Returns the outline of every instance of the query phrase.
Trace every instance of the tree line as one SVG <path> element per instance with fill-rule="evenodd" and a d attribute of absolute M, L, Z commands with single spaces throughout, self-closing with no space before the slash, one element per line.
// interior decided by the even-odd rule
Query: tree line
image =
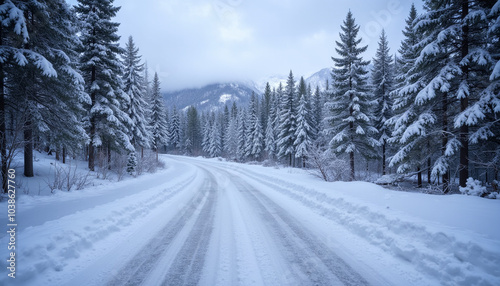
<path fill-rule="evenodd" d="M 113 0 L 79 0 L 77 6 L 71 8 L 64 0 L 30 1 L 5 0 L 0 5 L 1 24 L 0 29 L 0 143 L 3 189 L 6 190 L 6 177 L 16 151 L 23 149 L 24 155 L 24 177 L 34 176 L 33 161 L 33 148 L 56 152 L 56 158 L 65 162 L 66 156 L 83 153 L 88 162 L 88 168 L 94 172 L 97 158 L 103 158 L 108 168 L 112 158 L 112 152 L 128 154 L 127 170 L 132 173 L 137 164 L 136 150 L 141 150 L 141 157 L 145 147 L 157 151 L 164 141 L 166 124 L 164 115 L 165 109 L 160 91 L 160 81 L 155 73 L 152 84 L 131 36 L 123 49 L 118 43 L 120 37 L 116 34 L 120 23 L 112 22 L 120 8 L 113 6 Z"/>
<path fill-rule="evenodd" d="M 465 186 L 467 178 L 471 176 L 487 181 L 498 179 L 500 160 L 500 62 L 500 4 L 487 1 L 448 0 L 444 1 L 426 0 L 420 15 L 412 5 L 403 31 L 404 39 L 397 53 L 391 54 L 386 34 L 382 32 L 371 70 L 369 61 L 362 57 L 368 46 L 360 46 L 359 26 L 350 10 L 341 26 L 340 38 L 336 42 L 331 78 L 325 91 L 307 85 L 302 77 L 297 82 L 291 70 L 285 84 L 272 88 L 268 83 L 263 94 L 252 94 L 249 106 L 225 106 L 224 110 L 200 113 L 194 106 L 179 111 L 176 107 L 165 108 L 157 74 L 151 79 L 131 36 L 123 49 L 119 44 L 118 23 L 112 21 L 118 11 L 111 0 L 79 0 L 77 6 L 71 8 L 63 0 L 31 1 L 6 0 L 0 6 L 0 144 L 3 185 L 5 191 L 7 171 L 17 150 L 24 150 L 24 176 L 33 176 L 33 148 L 52 150 L 65 161 L 67 154 L 84 154 L 90 170 L 95 170 L 97 158 L 110 163 L 114 153 L 126 153 L 128 158 L 127 170 L 133 174 L 139 156 L 147 149 L 193 155 L 222 156 L 239 161 L 280 161 L 290 166 L 305 167 L 310 165 L 312 154 L 331 153 L 348 162 L 349 180 L 359 179 L 359 171 L 370 165 L 381 175 L 396 173 L 416 176 L 418 186 L 422 187 L 424 178 L 430 184 L 440 185 L 446 193 L 457 176 L 459 186 Z"/>
<path fill-rule="evenodd" d="M 356 171 L 365 168 L 365 164 L 374 163 L 382 176 L 389 171 L 416 177 L 418 187 L 422 187 L 425 178 L 428 184 L 440 185 L 444 193 L 450 191 L 451 178 L 458 178 L 458 186 L 465 187 L 467 178 L 473 176 L 487 182 L 498 180 L 500 165 L 500 83 L 499 43 L 500 25 L 500 3 L 479 1 L 429 1 L 424 2 L 424 10 L 420 15 L 412 4 L 403 32 L 404 38 L 397 53 L 391 54 L 386 34 L 382 30 L 372 67 L 369 71 L 370 62 L 362 57 L 368 46 L 360 46 L 361 40 L 358 36 L 359 26 L 350 10 L 341 27 L 340 40 L 336 42 L 337 57 L 333 57 L 332 79 L 326 90 L 313 89 L 301 78 L 297 84 L 291 70 L 286 85 L 271 90 L 269 83 L 260 99 L 253 94 L 249 106 L 239 109 L 235 106 L 203 115 L 201 122 L 202 130 L 202 151 L 210 157 L 222 156 L 241 161 L 250 160 L 277 159 L 291 166 L 306 166 L 307 158 L 319 148 L 333 153 L 349 162 L 349 180 L 356 180 Z"/>

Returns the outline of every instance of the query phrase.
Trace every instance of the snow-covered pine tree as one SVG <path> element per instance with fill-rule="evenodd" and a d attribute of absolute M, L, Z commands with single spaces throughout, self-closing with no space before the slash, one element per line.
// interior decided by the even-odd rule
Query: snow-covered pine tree
<path fill-rule="evenodd" d="M 490 56 L 487 50 L 486 35 L 488 23 L 486 15 L 490 12 L 491 3 L 476 1 L 449 1 L 445 2 L 430 0 L 425 2 L 426 12 L 415 20 L 416 32 L 425 35 L 418 45 L 421 49 L 419 57 L 415 61 L 414 68 L 420 70 L 426 79 L 419 90 L 415 101 L 420 106 L 429 106 L 440 104 L 440 114 L 435 114 L 433 110 L 426 113 L 434 115 L 440 121 L 442 128 L 435 133 L 441 133 L 442 141 L 441 156 L 437 158 L 432 170 L 433 176 L 443 175 L 443 192 L 448 192 L 449 175 L 455 154 L 460 153 L 460 162 L 458 168 L 460 185 L 464 187 L 468 176 L 469 154 L 469 127 L 476 124 L 476 116 L 480 114 L 470 109 L 470 103 L 478 100 L 481 92 L 484 88 L 481 78 L 486 78 L 487 72 L 484 68 Z M 454 124 L 452 129 L 451 123 L 454 118 Z"/>
<path fill-rule="evenodd" d="M 323 130 L 323 115 L 324 101 L 323 94 L 320 90 L 319 86 L 317 86 L 314 93 L 312 102 L 314 103 L 313 106 L 313 111 L 314 121 L 316 125 L 316 135 L 315 140 L 322 134 Z"/>
<path fill-rule="evenodd" d="M 311 84 L 307 84 L 307 92 L 306 96 L 307 100 L 307 107 L 309 111 L 308 116 L 307 114 L 308 118 L 311 128 L 311 138 L 313 141 L 317 138 L 319 130 L 319 125 L 317 121 L 316 120 L 316 116 L 314 113 L 315 109 L 314 108 L 315 103 L 314 101 L 312 89 Z M 300 96 L 299 99 L 300 101 Z"/>
<path fill-rule="evenodd" d="M 387 120 L 392 117 L 392 100 L 390 97 L 390 92 L 394 89 L 393 78 L 393 60 L 389 50 L 388 41 L 384 30 L 382 30 L 376 54 L 373 60 L 373 67 L 371 75 L 371 83 L 373 87 L 373 98 L 377 104 L 374 111 L 375 119 L 375 126 L 379 132 L 378 139 L 381 146 L 382 162 L 382 175 L 386 175 L 386 153 L 387 141 L 390 136 L 390 132 L 386 123 Z"/>
<path fill-rule="evenodd" d="M 174 106 L 170 117 L 169 136 L 168 134 L 169 140 L 169 144 L 175 149 L 180 150 L 181 146 L 180 127 L 180 120 L 179 113 L 176 106 Z"/>
<path fill-rule="evenodd" d="M 295 153 L 294 145 L 295 139 L 295 132 L 297 127 L 296 116 L 296 93 L 295 82 L 292 71 L 290 71 L 285 89 L 281 97 L 279 134 L 278 137 L 278 157 L 288 157 L 289 161 L 289 166 L 293 166 L 293 160 Z"/>
<path fill-rule="evenodd" d="M 305 167 L 305 163 L 307 155 L 312 145 L 313 129 L 311 126 L 311 115 L 309 103 L 308 93 L 305 87 L 305 83 L 303 77 L 302 77 L 299 84 L 298 91 L 299 97 L 300 97 L 298 106 L 297 115 L 297 127 L 294 135 L 296 139 L 294 140 L 295 157 L 302 160 L 302 167 Z"/>
<path fill-rule="evenodd" d="M 422 71 L 415 67 L 415 63 L 420 54 L 421 48 L 417 45 L 422 39 L 422 35 L 415 32 L 415 21 L 417 18 L 417 10 L 412 4 L 403 33 L 405 37 L 400 46 L 399 53 L 397 75 L 395 78 L 395 90 L 389 94 L 393 101 L 393 116 L 386 122 L 392 131 L 391 138 L 388 139 L 389 144 L 395 148 L 396 152 L 389 162 L 389 167 L 397 167 L 397 173 L 407 174 L 411 172 L 417 171 L 418 182 L 418 186 L 422 187 L 422 173 L 425 165 L 427 164 L 428 172 L 428 180 L 430 180 L 431 158 L 440 151 L 439 144 L 439 137 L 441 134 L 437 130 L 437 134 L 433 132 L 437 123 L 437 118 L 433 110 L 435 105 L 431 104 L 427 106 L 416 104 L 415 100 L 419 90 L 425 85 L 426 78 Z"/>
<path fill-rule="evenodd" d="M 61 0 L 52 0 L 48 1 L 31 1 L 21 4 L 25 20 L 25 27 L 18 27 L 13 29 L 24 29 L 30 36 L 20 41 L 16 34 L 7 30 L 6 36 L 10 38 L 7 44 L 12 48 L 2 49 L 8 53 L 2 60 L 4 64 L 16 63 L 5 67 L 4 72 L 8 73 L 7 82 L 9 99 L 16 103 L 13 106 L 16 112 L 20 116 L 19 120 L 24 123 L 23 129 L 24 135 L 24 175 L 28 177 L 33 176 L 33 142 L 35 137 L 39 138 L 42 144 L 57 149 L 69 147 L 79 148 L 87 138 L 81 122 L 83 113 L 82 103 L 90 101 L 88 97 L 83 91 L 83 80 L 77 68 L 77 54 L 75 50 L 80 43 L 75 35 L 77 31 L 75 24 L 75 18 L 67 3 Z M 14 61 L 8 57 L 15 56 Z M 18 39 L 13 41 L 12 35 Z M 10 22 L 11 18 L 4 21 Z"/>
<path fill-rule="evenodd" d="M 88 113 L 89 157 L 89 170 L 95 170 L 95 147 L 103 146 L 107 147 L 109 159 L 111 149 L 125 149 L 129 151 L 134 150 L 128 135 L 129 131 L 127 127 L 133 124 L 128 115 L 123 109 L 129 104 L 130 98 L 122 91 L 123 84 L 121 77 L 124 68 L 118 57 L 124 51 L 119 46 L 118 41 L 120 37 L 116 34 L 120 23 L 112 22 L 112 18 L 115 17 L 120 7 L 113 6 L 113 0 L 102 1 L 98 0 L 78 0 L 78 4 L 75 9 L 81 24 L 80 38 L 82 45 L 80 52 L 80 68 L 86 83 L 85 90 L 91 97 L 91 102 L 87 106 Z"/>
<path fill-rule="evenodd" d="M 262 127 L 260 122 L 260 118 L 258 110 L 259 101 L 254 93 L 252 93 L 249 108 L 247 115 L 247 120 L 246 125 L 247 129 L 246 134 L 247 136 L 245 140 L 246 144 L 245 149 L 245 153 L 246 157 L 250 157 L 253 159 L 259 158 L 263 149 L 263 136 Z"/>
<path fill-rule="evenodd" d="M 267 82 L 266 85 L 263 96 L 261 99 L 260 118 L 262 129 L 263 130 L 265 131 L 267 127 L 269 114 L 271 107 L 271 101 L 272 91 L 269 82 Z"/>
<path fill-rule="evenodd" d="M 213 121 L 209 129 L 208 140 L 208 148 L 207 150 L 210 157 L 217 157 L 221 155 L 222 151 L 222 140 L 221 127 L 220 120 L 217 119 L 213 113 L 211 117 Z"/>
<path fill-rule="evenodd" d="M 127 173 L 133 176 L 135 176 L 136 172 L 137 162 L 136 152 L 134 151 L 130 151 L 128 155 L 127 163 L 127 167 L 126 169 Z"/>
<path fill-rule="evenodd" d="M 149 107 L 146 100 L 146 93 L 143 76 L 144 66 L 141 62 L 141 58 L 139 55 L 139 50 L 135 45 L 132 36 L 129 36 L 123 56 L 124 73 L 122 77 L 124 85 L 123 90 L 129 97 L 129 102 L 126 109 L 129 116 L 132 122 L 132 126 L 129 126 L 131 143 L 135 146 L 139 146 L 141 149 L 141 158 L 144 156 L 143 149 L 150 147 L 150 136 L 148 128 L 147 116 Z"/>
<path fill-rule="evenodd" d="M 355 24 L 355 20 L 350 10 L 341 27 L 340 42 L 336 41 L 337 46 L 336 50 L 340 57 L 338 58 L 331 57 L 335 64 L 332 74 L 333 78 L 333 93 L 330 99 L 326 104 L 329 112 L 325 119 L 329 126 L 327 127 L 326 132 L 334 137 L 330 140 L 330 145 L 334 152 L 338 154 L 346 154 L 349 156 L 351 172 L 350 177 L 351 181 L 355 179 L 355 154 L 358 154 L 365 158 L 377 158 L 377 153 L 375 148 L 379 142 L 373 137 L 377 135 L 377 131 L 373 126 L 372 103 L 367 84 L 367 72 L 366 68 L 369 63 L 360 56 L 368 47 L 357 47 L 362 39 L 357 38 L 360 27 Z"/>
<path fill-rule="evenodd" d="M 456 81 L 451 90 L 455 99 L 460 102 L 460 111 L 453 121 L 453 126 L 460 142 L 459 185 L 465 188 L 469 174 L 469 162 L 476 162 L 481 165 L 489 167 L 487 162 L 492 158 L 498 157 L 500 144 L 492 138 L 499 138 L 500 93 L 499 79 L 500 75 L 499 53 L 500 15 L 500 3 L 492 1 L 456 1 L 446 6 L 439 3 L 432 7 L 437 10 L 446 9 L 446 14 L 456 19 L 456 23 L 452 23 L 443 30 L 447 36 L 444 40 L 438 35 L 438 43 L 446 44 L 451 52 L 451 60 L 459 67 L 461 72 L 456 74 Z M 478 132 L 485 134 L 483 128 L 489 125 L 496 126 L 489 135 L 485 136 L 486 144 L 476 145 Z M 486 151 L 489 155 L 476 156 Z M 471 153 L 473 147 L 480 152 Z"/>
<path fill-rule="evenodd" d="M 246 159 L 246 129 L 247 131 L 246 125 L 247 127 L 246 118 L 246 110 L 242 108 L 240 108 L 238 114 L 237 138 L 237 158 L 240 162 Z"/>
<path fill-rule="evenodd" d="M 235 115 L 231 114 L 229 118 L 229 122 L 225 132 L 224 139 L 224 150 L 227 157 L 231 159 L 236 159 L 238 136 L 237 130 L 238 124 L 238 122 L 236 114 Z"/>
<path fill-rule="evenodd" d="M 260 116 L 257 116 L 253 130 L 252 139 L 252 145 L 251 156 L 256 160 L 260 158 L 263 150 L 264 150 L 264 136 L 261 123 L 260 120 Z"/>
<path fill-rule="evenodd" d="M 492 179 L 499 180 L 500 174 L 500 97 L 500 41 L 499 37 L 500 33 L 500 1 L 497 1 L 493 6 L 487 15 L 489 22 L 487 33 L 487 51 L 491 57 L 483 67 L 487 72 L 488 77 L 485 81 L 487 84 L 479 95 L 479 99 L 469 107 L 471 111 L 476 110 L 477 126 L 471 133 L 470 137 L 470 141 L 477 149 L 471 157 L 477 162 L 480 162 L 479 167 L 483 166 L 487 167 L 486 178 L 488 181 L 488 169 L 493 171 Z"/>
<path fill-rule="evenodd" d="M 210 138 L 212 127 L 212 120 L 210 116 L 208 115 L 204 115 L 206 116 L 202 116 L 203 127 L 202 128 L 202 141 L 201 143 L 202 151 L 207 154 L 210 154 Z"/>
<path fill-rule="evenodd" d="M 276 131 L 278 123 L 278 117 L 277 113 L 279 112 L 279 102 L 277 98 L 276 92 L 274 89 L 271 93 L 269 112 L 268 116 L 267 125 L 264 136 L 265 136 L 265 151 L 267 152 L 268 158 L 272 160 L 276 159 L 277 155 L 277 150 L 276 141 L 277 133 Z"/>
<path fill-rule="evenodd" d="M 151 95 L 150 115 L 149 122 L 151 138 L 150 140 L 151 144 L 151 147 L 156 154 L 156 158 L 158 161 L 158 152 L 162 145 L 165 144 L 168 133 L 166 121 L 165 117 L 166 113 L 163 101 L 161 94 L 160 83 L 157 73 L 155 73 L 153 79 Z"/>
<path fill-rule="evenodd" d="M 2 188 L 4 193 L 8 193 L 7 184 L 7 172 L 12 156 L 7 154 L 6 112 L 8 104 L 8 97 L 6 94 L 6 80 L 9 76 L 5 67 L 18 65 L 23 66 L 27 65 L 26 58 L 23 54 L 23 46 L 13 46 L 15 42 L 25 43 L 29 37 L 23 11 L 18 7 L 19 1 L 15 1 L 5 0 L 0 6 L 0 20 L 2 24 L 0 27 L 1 31 L 0 36 L 0 58 L 3 58 L 0 62 L 0 142 L 1 164 Z"/>
<path fill-rule="evenodd" d="M 201 125 L 197 110 L 194 106 L 190 106 L 186 113 L 186 118 L 185 141 L 189 140 L 189 142 L 191 145 L 191 152 L 199 152 L 201 147 Z"/>

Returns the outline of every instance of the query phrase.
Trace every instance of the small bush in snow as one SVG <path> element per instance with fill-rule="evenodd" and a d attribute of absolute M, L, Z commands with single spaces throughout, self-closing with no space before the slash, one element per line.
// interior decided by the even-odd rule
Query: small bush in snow
<path fill-rule="evenodd" d="M 322 150 L 319 146 L 314 146 L 308 153 L 308 167 L 313 169 L 313 174 L 318 177 L 326 181 L 346 181 L 349 179 L 350 169 L 348 162 L 344 160 L 338 158 L 332 153 L 330 149 Z"/>
<path fill-rule="evenodd" d="M 469 177 L 466 182 L 466 187 L 460 187 L 459 189 L 462 194 L 468 195 L 479 196 L 483 196 L 487 193 L 486 188 L 486 187 L 481 185 L 481 182 L 470 177 Z"/>
<path fill-rule="evenodd" d="M 398 174 L 387 174 L 380 177 L 374 182 L 375 184 L 384 185 L 397 185 L 397 183 L 402 181 L 403 177 L 402 175 Z"/>
<path fill-rule="evenodd" d="M 46 181 L 47 185 L 53 194 L 56 190 L 67 191 L 71 191 L 74 187 L 76 190 L 80 190 L 87 186 L 90 182 L 90 172 L 82 172 L 78 171 L 77 165 L 72 166 L 71 164 L 65 165 L 60 165 L 54 164 L 54 174 L 53 178 Z"/>
<path fill-rule="evenodd" d="M 488 197 L 486 198 L 493 199 L 500 199 L 500 194 L 497 192 L 492 192 L 486 196 Z"/>

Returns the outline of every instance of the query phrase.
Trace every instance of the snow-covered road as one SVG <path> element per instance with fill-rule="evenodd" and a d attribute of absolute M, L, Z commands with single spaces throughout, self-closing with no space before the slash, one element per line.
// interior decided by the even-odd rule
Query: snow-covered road
<path fill-rule="evenodd" d="M 0 281 L 4 285 L 57 285 L 437 285 L 444 284 L 455 285 L 494 284 L 499 281 L 499 241 L 494 237 L 485 238 L 486 246 L 458 240 L 452 231 L 434 232 L 411 219 L 402 221 L 394 219 L 378 210 L 326 195 L 320 191 L 304 188 L 300 181 L 304 174 L 197 158 L 166 156 L 167 168 L 159 173 L 79 192 L 19 203 L 18 264 L 15 282 L 4 274 Z M 6 245 L 8 238 L 4 231 L 0 236 L 0 245 Z M 320 189 L 325 185 L 317 180 Z M 455 245 L 466 249 L 454 249 Z"/>

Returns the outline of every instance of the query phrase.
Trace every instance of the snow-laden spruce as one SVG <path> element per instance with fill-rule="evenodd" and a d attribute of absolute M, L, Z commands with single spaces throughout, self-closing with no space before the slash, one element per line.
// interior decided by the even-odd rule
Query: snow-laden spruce
<path fill-rule="evenodd" d="M 279 117 L 280 119 L 278 139 L 278 156 L 282 158 L 288 157 L 289 165 L 293 167 L 293 159 L 295 155 L 295 134 L 297 126 L 296 117 L 296 105 L 297 103 L 294 77 L 292 71 L 290 71 L 284 91 L 281 97 L 280 109 L 280 113 Z"/>
<path fill-rule="evenodd" d="M 134 147 L 130 142 L 128 126 L 132 126 L 133 122 L 123 109 L 130 104 L 130 98 L 123 90 L 123 82 L 120 76 L 123 72 L 123 65 L 118 57 L 125 51 L 119 47 L 118 42 L 120 38 L 117 34 L 119 23 L 113 22 L 111 18 L 115 17 L 120 8 L 112 5 L 114 1 L 80 0 L 75 8 L 81 25 L 80 38 L 82 45 L 80 52 L 80 68 L 86 83 L 85 90 L 91 97 L 90 103 L 86 105 L 88 114 L 89 156 L 89 169 L 94 171 L 95 163 L 96 147 L 106 147 L 109 156 L 111 149 L 134 151 Z"/>
<path fill-rule="evenodd" d="M 378 135 L 378 139 L 381 146 L 382 164 L 382 175 L 386 175 L 386 161 L 387 141 L 390 136 L 390 132 L 386 122 L 392 115 L 392 100 L 389 94 L 393 89 L 393 60 L 390 54 L 389 46 L 385 30 L 382 30 L 377 51 L 374 59 L 373 60 L 373 66 L 371 76 L 371 83 L 373 87 L 373 97 L 376 102 L 376 105 L 374 111 L 375 126 L 379 132 Z"/>
<path fill-rule="evenodd" d="M 151 137 L 151 146 L 156 155 L 158 161 L 158 152 L 160 148 L 168 143 L 168 132 L 166 120 L 166 114 L 162 96 L 160 90 L 160 82 L 157 73 L 154 74 L 152 89 L 150 111 L 150 115 L 149 122 Z"/>
<path fill-rule="evenodd" d="M 374 158 L 378 156 L 375 147 L 379 145 L 375 137 L 378 132 L 373 126 L 374 120 L 372 113 L 373 102 L 370 95 L 367 80 L 367 66 L 370 61 L 364 61 L 361 55 L 368 47 L 357 47 L 362 39 L 357 37 L 360 27 L 355 24 L 355 20 L 350 10 L 341 27 L 340 42 L 336 40 L 338 58 L 331 57 L 335 64 L 333 71 L 333 93 L 326 105 L 329 112 L 325 119 L 327 126 L 325 132 L 333 137 L 329 143 L 335 154 L 345 154 L 349 156 L 351 170 L 350 179 L 355 180 L 355 154 L 360 155 L 365 158 Z"/>
<path fill-rule="evenodd" d="M 149 107 L 146 101 L 146 93 L 143 76 L 144 66 L 141 62 L 141 58 L 139 55 L 139 50 L 135 45 L 135 44 L 131 35 L 126 44 L 123 59 L 124 72 L 122 79 L 124 84 L 123 91 L 129 96 L 129 102 L 126 110 L 133 124 L 129 127 L 130 131 L 130 138 L 131 142 L 134 146 L 138 146 L 142 148 L 149 148 L 151 135 L 149 133 L 146 117 L 147 116 Z"/>

